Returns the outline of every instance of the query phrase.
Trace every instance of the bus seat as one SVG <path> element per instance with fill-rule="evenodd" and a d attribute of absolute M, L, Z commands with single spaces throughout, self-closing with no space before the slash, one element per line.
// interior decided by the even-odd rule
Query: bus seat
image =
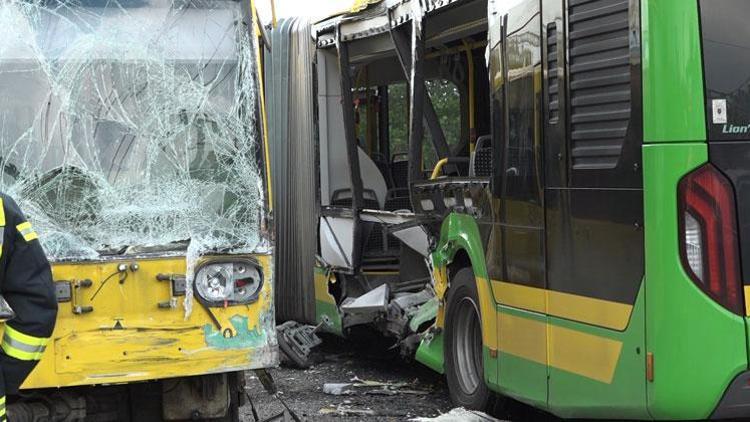
<path fill-rule="evenodd" d="M 409 189 L 405 188 L 395 188 L 388 191 L 385 202 L 385 210 L 394 212 L 403 210 L 412 211 L 411 201 L 410 200 Z M 395 236 L 388 234 L 385 245 L 387 250 L 398 251 L 400 250 L 400 241 Z"/>
<path fill-rule="evenodd" d="M 342 207 L 352 207 L 352 190 L 349 188 L 335 190 L 331 200 L 331 206 Z M 377 210 L 381 209 L 379 203 L 377 195 L 375 191 L 370 189 L 363 189 L 363 208 Z"/>
<path fill-rule="evenodd" d="M 383 155 L 379 153 L 372 153 L 371 158 L 383 177 L 385 181 L 387 189 L 392 189 L 394 186 L 393 178 L 392 177 L 389 163 L 387 159 Z"/>
<path fill-rule="evenodd" d="M 407 154 L 400 153 L 402 154 L 393 154 L 390 167 L 391 175 L 394 184 L 394 188 L 408 188 L 408 179 L 409 171 L 408 167 L 409 163 Z"/>
<path fill-rule="evenodd" d="M 492 158 L 493 154 L 490 134 L 478 137 L 474 151 L 471 155 L 469 169 L 469 177 L 490 177 L 492 174 Z"/>
<path fill-rule="evenodd" d="M 386 196 L 384 209 L 387 211 L 394 211 L 405 210 L 412 211 L 412 209 L 410 200 L 409 189 L 405 188 L 395 188 L 389 190 Z"/>

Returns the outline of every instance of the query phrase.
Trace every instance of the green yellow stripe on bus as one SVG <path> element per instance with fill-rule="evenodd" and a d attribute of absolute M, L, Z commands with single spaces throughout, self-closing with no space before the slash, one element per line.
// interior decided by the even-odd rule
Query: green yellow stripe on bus
<path fill-rule="evenodd" d="M 552 324 L 532 317 L 528 317 L 504 307 L 499 307 L 499 335 L 498 350 L 503 353 L 562 370 L 609 385 L 613 380 L 615 369 L 619 361 L 623 345 L 622 341 Z"/>
<path fill-rule="evenodd" d="M 556 303 L 550 309 L 558 311 L 559 315 L 547 313 L 551 317 L 561 317 L 586 324 L 617 327 L 621 330 L 626 328 L 632 312 L 633 306 L 528 287 L 493 281 L 490 290 L 486 279 L 476 277 L 480 303 L 496 300 L 502 302 L 500 306 L 491 305 L 496 311 L 489 314 L 482 312 L 484 346 L 491 351 L 497 351 L 562 370 L 590 379 L 607 384 L 611 383 L 624 345 L 620 340 L 550 323 L 544 311 L 545 303 Z M 578 307 L 575 314 L 554 306 Z M 612 310 L 616 318 L 601 318 L 602 313 Z"/>
<path fill-rule="evenodd" d="M 632 305 L 550 290 L 493 280 L 492 285 L 492 290 L 495 302 L 512 307 L 540 313 L 620 331 L 624 330 L 627 326 L 633 309 Z"/>

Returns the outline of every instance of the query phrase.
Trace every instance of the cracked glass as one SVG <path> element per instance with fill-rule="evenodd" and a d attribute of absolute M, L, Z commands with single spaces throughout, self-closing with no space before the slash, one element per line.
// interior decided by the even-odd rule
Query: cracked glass
<path fill-rule="evenodd" d="M 7 0 L 0 2 L 0 137 L 0 189 L 17 201 L 35 227 L 49 257 L 54 260 L 95 259 L 107 256 L 151 252 L 198 255 L 206 251 L 252 251 L 261 246 L 260 225 L 264 202 L 257 125 L 255 49 L 245 18 L 247 6 L 231 1 L 191 0 L 70 0 L 27 1 Z"/>

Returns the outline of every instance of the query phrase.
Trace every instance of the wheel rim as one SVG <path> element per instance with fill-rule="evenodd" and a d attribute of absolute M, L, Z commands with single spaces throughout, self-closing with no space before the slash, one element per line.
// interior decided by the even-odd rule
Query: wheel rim
<path fill-rule="evenodd" d="M 475 302 L 470 297 L 464 297 L 457 305 L 457 309 L 454 315 L 455 320 L 454 331 L 453 353 L 455 362 L 457 379 L 461 389 L 465 394 L 470 395 L 476 391 L 483 379 L 481 328 L 478 309 Z"/>

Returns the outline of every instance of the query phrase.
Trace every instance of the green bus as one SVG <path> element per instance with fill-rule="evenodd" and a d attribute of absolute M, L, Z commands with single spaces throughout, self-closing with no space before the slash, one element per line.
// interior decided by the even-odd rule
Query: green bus
<path fill-rule="evenodd" d="M 289 123 L 282 166 L 274 169 L 274 176 L 310 183 L 312 193 L 287 192 L 276 199 L 308 204 L 304 218 L 317 224 L 317 231 L 293 245 L 299 253 L 288 255 L 281 235 L 277 259 L 314 263 L 314 273 L 303 265 L 297 278 L 279 276 L 280 311 L 321 325 L 324 329 L 347 337 L 378 332 L 404 354 L 445 375 L 454 404 L 483 410 L 505 395 L 565 418 L 682 420 L 750 417 L 749 320 L 750 308 L 750 198 L 750 2 L 739 0 L 415 0 L 400 2 L 370 1 L 366 8 L 309 25 L 288 26 L 289 44 L 306 52 L 291 56 L 288 72 L 270 73 L 269 78 L 288 77 L 287 102 L 276 108 L 285 116 L 269 131 Z M 279 231 L 299 231 L 301 216 L 278 218 Z"/>

